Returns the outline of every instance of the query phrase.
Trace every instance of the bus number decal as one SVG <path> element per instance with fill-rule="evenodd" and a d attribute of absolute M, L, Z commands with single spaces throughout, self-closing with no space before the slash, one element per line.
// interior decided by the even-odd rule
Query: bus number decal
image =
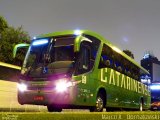
<path fill-rule="evenodd" d="M 85 84 L 86 84 L 86 76 L 84 75 L 82 75 L 82 83 Z"/>

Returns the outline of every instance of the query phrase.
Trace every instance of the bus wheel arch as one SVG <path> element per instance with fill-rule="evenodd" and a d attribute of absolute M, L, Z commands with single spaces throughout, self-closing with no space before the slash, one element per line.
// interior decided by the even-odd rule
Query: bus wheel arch
<path fill-rule="evenodd" d="M 97 93 L 96 98 L 96 105 L 90 108 L 90 111 L 93 112 L 102 112 L 104 107 L 106 107 L 106 100 L 107 96 L 106 91 L 104 88 L 100 88 Z M 102 104 L 103 104 L 103 105 L 102 106 Z"/>

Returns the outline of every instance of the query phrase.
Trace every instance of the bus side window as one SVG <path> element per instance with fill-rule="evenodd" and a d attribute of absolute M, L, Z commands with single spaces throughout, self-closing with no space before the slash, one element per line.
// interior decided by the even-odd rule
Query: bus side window
<path fill-rule="evenodd" d="M 104 68 L 108 67 L 111 68 L 112 67 L 113 59 L 112 61 L 112 56 L 111 52 L 112 54 L 111 48 L 104 44 L 103 46 L 101 55 L 99 64 L 99 68 Z"/>
<path fill-rule="evenodd" d="M 138 67 L 134 65 L 132 68 L 133 76 L 134 79 L 139 81 L 140 79 L 139 68 Z"/>
<path fill-rule="evenodd" d="M 119 54 L 117 52 L 113 51 L 112 54 L 113 52 L 112 57 L 113 61 L 114 59 L 113 69 L 115 69 L 117 71 L 122 73 L 123 68 L 122 63 L 122 59 L 123 57 Z"/>
<path fill-rule="evenodd" d="M 111 66 L 111 64 L 110 60 L 106 60 L 105 62 L 106 66 L 109 66 L 107 67 Z"/>
<path fill-rule="evenodd" d="M 100 57 L 99 67 L 97 68 L 105 68 L 106 66 L 104 63 L 104 59 L 102 55 Z"/>
<path fill-rule="evenodd" d="M 131 66 L 132 66 L 132 62 L 131 64 L 129 61 L 127 74 L 128 76 L 134 78 L 132 76 L 133 72 Z"/>
<path fill-rule="evenodd" d="M 103 66 L 106 67 L 110 65 L 110 61 L 109 61 L 107 56 L 106 55 L 102 55 L 101 58 L 101 59 L 103 63 L 101 63 L 105 65 Z"/>
<path fill-rule="evenodd" d="M 122 69 L 123 71 L 122 66 L 122 65 L 119 61 L 115 61 L 114 64 L 114 69 L 122 73 Z"/>
<path fill-rule="evenodd" d="M 128 60 L 124 59 L 123 63 L 124 61 L 124 74 L 131 77 L 131 67 L 132 65 Z"/>

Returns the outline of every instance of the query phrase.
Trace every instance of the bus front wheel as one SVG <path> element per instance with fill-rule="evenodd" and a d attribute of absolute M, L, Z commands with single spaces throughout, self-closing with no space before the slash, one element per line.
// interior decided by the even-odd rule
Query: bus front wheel
<path fill-rule="evenodd" d="M 48 112 L 61 112 L 62 110 L 62 108 L 57 107 L 53 105 L 49 105 L 47 106 Z"/>
<path fill-rule="evenodd" d="M 97 96 L 96 101 L 96 105 L 95 106 L 90 108 L 90 112 L 102 112 L 104 107 L 105 100 L 103 94 L 99 93 Z"/>

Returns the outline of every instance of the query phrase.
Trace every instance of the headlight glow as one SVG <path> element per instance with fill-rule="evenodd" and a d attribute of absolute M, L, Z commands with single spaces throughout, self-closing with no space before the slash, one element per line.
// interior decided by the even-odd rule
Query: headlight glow
<path fill-rule="evenodd" d="M 27 85 L 26 85 L 23 83 L 18 83 L 17 86 L 19 91 L 23 92 L 27 90 Z"/>
<path fill-rule="evenodd" d="M 61 80 L 57 82 L 56 85 L 56 91 L 59 92 L 65 92 L 68 88 L 69 87 L 73 86 L 72 82 L 68 82 L 65 80 Z"/>

